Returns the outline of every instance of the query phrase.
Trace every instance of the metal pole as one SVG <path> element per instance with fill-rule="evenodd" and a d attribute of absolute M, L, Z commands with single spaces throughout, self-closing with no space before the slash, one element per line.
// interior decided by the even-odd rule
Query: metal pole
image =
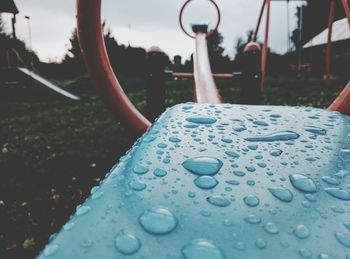
<path fill-rule="evenodd" d="M 267 9 L 266 18 L 265 36 L 263 48 L 262 52 L 261 67 L 261 90 L 263 90 L 265 80 L 266 76 L 267 64 L 268 46 L 269 33 L 270 23 L 270 14 L 271 0 L 266 0 Z"/>
<path fill-rule="evenodd" d="M 344 8 L 345 14 L 346 14 L 349 26 L 350 28 L 350 8 L 348 3 L 347 0 L 341 0 L 342 2 L 342 4 Z"/>
<path fill-rule="evenodd" d="M 33 71 L 34 69 L 33 52 L 32 43 L 32 36 L 31 23 L 30 18 L 29 16 L 25 16 L 26 21 L 27 19 L 28 34 L 29 42 L 30 58 L 30 66 Z"/>
<path fill-rule="evenodd" d="M 290 14 L 289 1 L 291 0 L 287 0 L 287 6 L 286 4 L 287 8 L 287 53 L 291 52 L 290 51 Z"/>
<path fill-rule="evenodd" d="M 12 21 L 12 31 L 13 39 L 17 39 L 16 32 L 15 23 L 16 25 L 16 14 L 13 14 Z"/>
<path fill-rule="evenodd" d="M 259 30 L 263 14 L 265 9 L 266 3 L 267 0 L 264 0 L 262 5 L 258 20 L 254 34 L 252 36 L 252 41 L 255 42 L 257 41 L 257 37 Z"/>

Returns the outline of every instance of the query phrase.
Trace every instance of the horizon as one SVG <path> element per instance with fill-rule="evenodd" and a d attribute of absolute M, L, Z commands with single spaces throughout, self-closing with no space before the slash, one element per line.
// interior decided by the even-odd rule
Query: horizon
<path fill-rule="evenodd" d="M 141 47 L 147 49 L 153 46 L 158 46 L 172 58 L 176 55 L 181 55 L 184 60 L 188 59 L 194 50 L 194 42 L 182 32 L 178 23 L 178 14 L 184 1 L 165 2 L 160 0 L 151 0 L 141 3 L 136 0 L 125 2 L 119 0 L 115 1 L 104 1 L 102 5 L 102 18 L 107 24 L 118 43 L 128 46 L 129 42 L 132 47 Z M 63 0 L 59 2 L 32 0 L 14 0 L 19 10 L 16 26 L 18 38 L 24 40 L 29 47 L 28 25 L 25 16 L 30 16 L 32 36 L 32 47 L 42 62 L 60 62 L 69 48 L 69 39 L 76 25 L 75 16 L 75 1 Z M 248 31 L 255 28 L 261 3 L 255 5 L 251 3 L 258 0 L 239 0 L 232 2 L 222 0 L 217 2 L 222 12 L 222 20 L 219 30 L 224 38 L 223 46 L 226 53 L 232 58 L 234 54 L 234 45 L 239 37 L 245 38 Z M 287 49 L 287 20 L 286 3 L 273 2 L 271 9 L 271 28 L 269 40 L 271 50 L 279 54 L 285 53 Z M 215 19 L 212 14 L 213 10 L 207 10 L 207 1 L 198 0 L 197 11 L 191 5 L 184 15 L 185 20 L 190 14 L 194 20 L 200 22 L 210 16 L 209 21 Z M 301 4 L 297 2 L 290 2 L 290 32 L 296 28 L 295 8 Z M 7 31 L 11 32 L 10 14 L 2 14 L 6 25 Z M 261 25 L 260 38 L 264 31 L 264 24 Z M 118 15 L 114 15 L 118 7 Z M 192 21 L 184 21 L 188 23 Z"/>

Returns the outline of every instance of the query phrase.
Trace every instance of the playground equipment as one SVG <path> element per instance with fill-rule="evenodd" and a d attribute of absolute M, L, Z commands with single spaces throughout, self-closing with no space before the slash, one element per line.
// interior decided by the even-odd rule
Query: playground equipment
<path fill-rule="evenodd" d="M 11 48 L 6 51 L 7 67 L 3 68 L 0 68 L 0 79 L 1 93 L 2 97 L 7 98 L 12 98 L 13 96 L 24 95 L 23 92 L 28 85 L 33 85 L 33 82 L 35 82 L 42 86 L 43 86 L 60 95 L 68 98 L 74 100 L 79 100 L 80 98 L 59 87 L 36 73 L 32 58 L 30 64 L 28 68 L 20 55 L 14 48 Z M 16 39 L 16 31 L 15 26 L 16 20 L 16 16 L 19 12 L 13 0 L 4 0 L 0 2 L 0 13 L 13 13 L 12 24 L 12 31 L 13 39 Z M 30 19 L 27 15 L 25 19 Z M 11 62 L 13 58 L 16 62 Z"/>
<path fill-rule="evenodd" d="M 78 0 L 78 32 L 83 54 L 89 71 L 110 107 L 135 129 L 146 132 L 108 174 L 99 186 L 94 187 L 85 203 L 77 207 L 76 212 L 58 234 L 53 236 L 38 258 L 175 258 L 198 259 L 255 258 L 349 258 L 350 238 L 349 230 L 350 192 L 350 152 L 349 145 L 350 123 L 348 117 L 338 112 L 346 113 L 350 112 L 350 83 L 330 107 L 331 111 L 301 107 L 250 106 L 223 104 L 212 77 L 205 47 L 207 34 L 201 30 L 195 33 L 196 44 L 195 65 L 195 100 L 201 103 L 180 104 L 167 110 L 152 126 L 128 100 L 110 67 L 103 43 L 100 14 L 101 0 Z M 246 49 L 257 50 L 256 44 L 249 44 Z"/>
<path fill-rule="evenodd" d="M 291 1 L 299 1 L 304 2 L 304 0 L 263 0 L 263 2 L 259 16 L 256 28 L 252 38 L 252 42 L 256 43 L 263 15 L 266 9 L 266 20 L 264 40 L 263 49 L 262 48 L 261 71 L 262 77 L 261 88 L 263 89 L 264 84 L 266 75 L 267 62 L 268 46 L 269 35 L 270 25 L 271 1 L 287 1 L 287 5 Z M 330 0 L 330 9 L 328 23 L 328 39 L 326 53 L 326 81 L 329 85 L 331 74 L 331 63 L 332 31 L 334 18 L 335 0 Z M 349 26 L 350 28 L 350 8 L 347 0 L 340 0 L 342 4 L 345 13 L 348 20 Z M 301 38 L 302 20 L 302 8 L 301 6 L 300 33 Z M 301 65 L 301 61 L 299 59 L 299 66 Z"/>

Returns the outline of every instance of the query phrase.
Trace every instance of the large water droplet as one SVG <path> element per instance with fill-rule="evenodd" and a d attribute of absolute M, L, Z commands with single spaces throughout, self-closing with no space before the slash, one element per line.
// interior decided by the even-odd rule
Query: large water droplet
<path fill-rule="evenodd" d="M 275 149 L 270 151 L 270 155 L 276 157 L 280 156 L 283 152 L 283 151 L 279 149 Z"/>
<path fill-rule="evenodd" d="M 280 200 L 284 202 L 291 202 L 293 198 L 293 195 L 291 191 L 287 189 L 280 187 L 270 187 L 272 188 L 268 188 L 269 192 L 274 196 Z"/>
<path fill-rule="evenodd" d="M 298 174 L 294 174 L 289 176 L 291 182 L 294 187 L 299 190 L 304 192 L 313 193 L 317 191 L 317 188 L 313 180 L 304 175 Z"/>
<path fill-rule="evenodd" d="M 209 197 L 208 196 L 207 200 L 210 204 L 221 207 L 226 207 L 230 205 L 231 204 L 229 200 L 224 197 L 220 195 L 214 195 Z"/>
<path fill-rule="evenodd" d="M 325 188 L 324 190 L 329 194 L 334 197 L 343 200 L 350 200 L 350 192 L 344 189 L 338 188 Z"/>
<path fill-rule="evenodd" d="M 218 182 L 214 177 L 208 176 L 200 176 L 195 179 L 194 182 L 196 186 L 202 189 L 211 189 L 215 187 L 218 183 Z"/>
<path fill-rule="evenodd" d="M 337 179 L 329 176 L 323 176 L 322 179 L 325 183 L 332 185 L 339 185 L 340 183 L 341 182 Z"/>
<path fill-rule="evenodd" d="M 320 135 L 326 135 L 327 131 L 324 129 L 318 127 L 310 126 L 305 126 L 304 129 L 305 130 L 312 133 Z"/>
<path fill-rule="evenodd" d="M 239 154 L 233 151 L 227 151 L 224 153 L 230 157 L 234 158 L 238 158 L 241 156 Z"/>
<path fill-rule="evenodd" d="M 187 259 L 224 259 L 224 255 L 223 254 L 211 241 L 204 239 L 199 239 L 197 240 L 191 241 L 191 242 L 187 244 L 182 248 L 182 252 L 183 256 Z"/>
<path fill-rule="evenodd" d="M 50 244 L 46 246 L 43 252 L 44 256 L 48 257 L 53 255 L 56 254 L 59 248 L 59 246 L 55 244 Z"/>
<path fill-rule="evenodd" d="M 260 224 L 261 222 L 261 218 L 258 216 L 254 214 L 252 214 L 248 215 L 244 220 L 248 223 L 253 224 Z"/>
<path fill-rule="evenodd" d="M 129 183 L 129 187 L 133 190 L 138 191 L 143 191 L 146 187 L 147 185 L 144 183 L 138 180 L 133 180 Z"/>
<path fill-rule="evenodd" d="M 335 235 L 336 238 L 338 242 L 346 247 L 350 248 L 350 235 L 345 234 L 340 232 L 336 232 Z"/>
<path fill-rule="evenodd" d="M 167 175 L 167 171 L 166 171 L 162 169 L 157 168 L 157 169 L 154 170 L 153 174 L 158 177 L 163 177 Z"/>
<path fill-rule="evenodd" d="M 77 207 L 76 211 L 76 215 L 79 216 L 87 214 L 91 209 L 91 207 L 89 206 L 81 205 Z"/>
<path fill-rule="evenodd" d="M 312 258 L 313 253 L 308 249 L 306 248 L 300 248 L 298 252 L 301 257 L 306 258 Z"/>
<path fill-rule="evenodd" d="M 177 225 L 177 220 L 173 213 L 169 210 L 165 208 L 159 207 L 155 207 L 157 208 L 152 208 L 145 211 L 139 219 L 139 221 L 142 227 L 148 232 L 152 234 L 155 234 L 160 235 L 169 233 L 175 229 Z"/>
<path fill-rule="evenodd" d="M 267 232 L 271 234 L 277 234 L 279 233 L 279 229 L 278 228 L 273 222 L 270 222 L 266 223 L 263 227 L 263 229 Z"/>
<path fill-rule="evenodd" d="M 297 139 L 301 136 L 300 135 L 294 132 L 290 131 L 283 131 L 281 132 L 277 132 L 272 134 L 266 135 L 251 136 L 249 137 L 244 138 L 244 140 L 252 142 L 262 142 L 283 141 L 287 141 Z"/>
<path fill-rule="evenodd" d="M 262 249 L 266 248 L 267 245 L 265 240 L 261 238 L 257 238 L 255 242 L 255 246 L 260 249 Z"/>
<path fill-rule="evenodd" d="M 122 230 L 116 235 L 115 240 L 115 246 L 117 250 L 121 253 L 125 255 L 128 255 L 136 253 L 140 248 L 141 247 L 141 243 L 139 239 L 132 234 L 124 230 Z"/>
<path fill-rule="evenodd" d="M 258 197 L 253 195 L 249 195 L 245 197 L 243 198 L 245 199 L 243 199 L 246 205 L 250 207 L 255 207 L 259 205 L 260 201 Z"/>
<path fill-rule="evenodd" d="M 309 237 L 310 233 L 309 229 L 304 225 L 301 224 L 299 225 L 294 229 L 294 233 L 297 238 L 301 239 L 305 239 Z"/>
<path fill-rule="evenodd" d="M 137 163 L 133 169 L 134 173 L 139 174 L 143 174 L 147 173 L 149 169 L 146 167 L 138 164 Z"/>
<path fill-rule="evenodd" d="M 185 119 L 187 120 L 187 121 L 192 123 L 203 124 L 212 124 L 216 122 L 217 120 L 215 118 L 207 117 L 190 117 Z"/>
<path fill-rule="evenodd" d="M 199 175 L 215 175 L 221 168 L 223 164 L 221 160 L 217 159 L 218 158 L 211 157 L 201 156 L 203 157 L 198 157 L 189 159 L 184 162 L 182 164 L 184 168 L 193 173 Z"/>

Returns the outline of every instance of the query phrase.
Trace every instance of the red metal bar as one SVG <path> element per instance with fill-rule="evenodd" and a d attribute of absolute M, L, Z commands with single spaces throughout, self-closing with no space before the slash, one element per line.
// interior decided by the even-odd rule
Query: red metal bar
<path fill-rule="evenodd" d="M 113 113 L 119 117 L 132 128 L 139 132 L 144 132 L 151 124 L 135 107 L 130 101 L 124 92 L 113 71 L 106 52 L 101 23 L 101 0 L 77 0 L 77 11 L 78 33 L 79 41 L 83 57 L 88 71 L 94 83 L 98 88 L 104 100 L 111 109 Z"/>
<path fill-rule="evenodd" d="M 194 57 L 194 73 L 195 87 L 194 100 L 199 103 L 222 103 L 222 98 L 219 93 L 215 84 L 210 65 L 209 60 L 207 43 L 206 38 L 206 33 L 196 33 L 196 51 Z"/>
<path fill-rule="evenodd" d="M 268 47 L 269 32 L 270 24 L 270 14 L 271 4 L 271 0 L 265 0 L 267 8 L 266 19 L 265 36 L 264 43 L 262 51 L 262 59 L 261 70 L 262 68 L 261 75 L 262 73 L 261 82 L 261 90 L 263 90 L 266 76 L 267 63 Z"/>
<path fill-rule="evenodd" d="M 214 79 L 232 79 L 236 77 L 234 74 L 224 73 L 215 73 L 213 74 L 212 74 Z M 172 75 L 173 77 L 184 78 L 194 78 L 194 74 L 192 73 L 173 73 Z"/>
<path fill-rule="evenodd" d="M 345 13 L 347 17 L 349 26 L 350 28 L 350 8 L 347 0 L 341 0 L 342 4 L 344 8 Z"/>
<path fill-rule="evenodd" d="M 350 115 L 350 80 L 343 90 L 339 95 L 329 107 L 328 109 L 332 111 L 337 111 L 341 113 L 346 115 Z"/>
<path fill-rule="evenodd" d="M 331 61 L 332 41 L 333 23 L 334 19 L 335 3 L 335 1 L 334 0 L 330 0 L 329 18 L 328 23 L 328 35 L 326 51 L 326 82 L 329 86 L 330 83 L 331 77 Z"/>
<path fill-rule="evenodd" d="M 252 36 L 252 41 L 255 42 L 257 41 L 257 37 L 259 30 L 262 18 L 265 8 L 266 4 L 266 0 L 263 0 L 263 2 L 260 13 L 258 21 L 254 34 Z"/>

